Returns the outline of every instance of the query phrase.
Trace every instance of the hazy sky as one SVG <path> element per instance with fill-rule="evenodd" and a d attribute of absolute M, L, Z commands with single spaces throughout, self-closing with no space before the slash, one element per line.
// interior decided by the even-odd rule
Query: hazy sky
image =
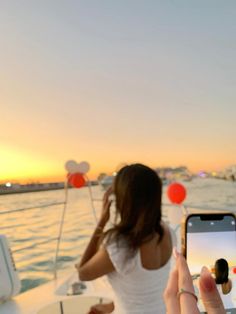
<path fill-rule="evenodd" d="M 193 171 L 204 169 L 220 169 L 236 161 L 236 2 L 232 0 L 173 1 L 128 0 L 110 1 L 35 0 L 22 1 L 0 0 L 0 79 L 1 83 L 0 98 L 1 121 L 0 126 L 0 180 L 16 178 L 58 178 L 64 175 L 64 164 L 67 159 L 86 160 L 91 163 L 91 177 L 102 171 L 113 171 L 121 162 L 142 162 L 154 167 L 186 165 Z"/>

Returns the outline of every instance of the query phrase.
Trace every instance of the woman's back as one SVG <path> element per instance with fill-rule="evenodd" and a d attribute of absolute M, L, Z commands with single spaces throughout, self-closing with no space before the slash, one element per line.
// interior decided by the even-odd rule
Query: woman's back
<path fill-rule="evenodd" d="M 115 178 L 113 187 L 104 194 L 102 211 L 98 224 L 84 253 L 79 266 L 79 275 L 81 280 L 92 280 L 106 274 L 110 281 L 127 314 L 135 313 L 138 314 L 144 314 L 165 313 L 164 306 L 162 299 L 163 290 L 167 280 L 170 266 L 169 260 L 171 255 L 172 247 L 170 232 L 168 228 L 162 221 L 162 213 L 161 209 L 162 199 L 162 181 L 154 170 L 142 164 L 134 164 L 121 168 Z M 104 232 L 104 228 L 110 218 L 110 211 L 111 201 L 108 196 L 114 191 L 115 207 L 115 218 L 110 227 Z M 103 242 L 105 246 L 99 249 L 99 246 Z"/>
<path fill-rule="evenodd" d="M 126 313 L 146 314 L 159 313 L 165 313 L 165 309 L 162 297 L 163 291 L 166 284 L 170 268 L 170 259 L 172 247 L 170 232 L 166 226 L 164 228 L 164 235 L 161 242 L 157 243 L 159 235 L 157 235 L 151 240 L 143 244 L 137 251 L 134 256 L 130 256 L 130 251 L 125 240 L 123 238 L 118 244 L 114 242 L 106 246 L 110 258 L 116 270 L 108 275 L 108 278 L 120 302 L 124 308 Z"/>
<path fill-rule="evenodd" d="M 158 243 L 159 238 L 159 234 L 156 234 L 154 238 L 147 242 L 141 245 L 140 250 L 141 260 L 143 268 L 149 270 L 156 270 L 161 267 L 164 266 L 169 259 L 171 255 L 172 251 L 172 243 L 171 234 L 167 225 L 163 223 L 162 222 L 163 231 L 164 229 L 164 234 L 162 239 L 160 243 Z"/>

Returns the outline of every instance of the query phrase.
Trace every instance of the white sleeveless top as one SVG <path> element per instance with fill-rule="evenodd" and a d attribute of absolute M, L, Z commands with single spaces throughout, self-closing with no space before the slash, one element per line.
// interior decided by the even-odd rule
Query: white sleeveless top
<path fill-rule="evenodd" d="M 148 270 L 143 268 L 141 260 L 140 250 L 132 257 L 127 256 L 128 252 L 128 248 L 124 241 L 120 241 L 118 245 L 114 242 L 106 245 L 106 249 L 115 268 L 115 270 L 107 275 L 108 279 L 114 290 L 118 300 L 122 305 L 125 311 L 125 314 L 162 314 L 166 313 L 163 297 L 163 293 L 168 279 L 170 268 L 170 260 L 162 267 L 156 270 Z"/>

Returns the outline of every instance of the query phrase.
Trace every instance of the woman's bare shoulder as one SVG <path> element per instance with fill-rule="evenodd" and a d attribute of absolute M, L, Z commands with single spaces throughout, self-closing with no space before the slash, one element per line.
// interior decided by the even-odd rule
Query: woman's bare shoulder
<path fill-rule="evenodd" d="M 170 229 L 169 229 L 168 225 L 163 222 L 162 224 L 164 231 L 163 237 L 161 241 L 159 241 L 160 235 L 156 234 L 154 238 L 148 242 L 141 246 L 140 253 L 141 251 L 141 258 L 143 267 L 147 269 L 158 269 L 166 264 L 170 258 L 172 251 L 172 245 Z"/>

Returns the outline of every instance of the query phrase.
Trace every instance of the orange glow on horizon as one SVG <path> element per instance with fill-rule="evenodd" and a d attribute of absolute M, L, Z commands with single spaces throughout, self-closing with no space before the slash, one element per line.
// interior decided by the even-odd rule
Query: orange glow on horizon
<path fill-rule="evenodd" d="M 45 182 L 64 181 L 66 176 L 66 172 L 64 168 L 65 161 L 71 158 L 65 153 L 60 156 L 39 155 L 35 152 L 24 150 L 20 148 L 2 144 L 0 147 L 1 151 L 0 160 L 1 169 L 0 174 L 0 184 L 8 181 L 21 183 L 34 182 Z M 169 167 L 187 166 L 191 172 L 196 173 L 201 170 L 210 171 L 217 171 L 222 170 L 230 164 L 230 160 L 225 160 L 221 158 L 220 162 L 214 161 L 213 163 L 210 156 L 204 160 L 198 160 L 189 154 L 188 158 L 189 162 L 184 164 L 183 159 L 183 155 L 177 154 L 173 154 L 168 157 L 163 153 L 157 158 L 153 153 L 152 157 L 147 156 L 145 152 L 128 151 L 126 152 L 127 158 L 126 162 L 123 160 L 119 162 L 118 158 L 122 158 L 125 155 L 119 156 L 115 159 L 114 154 L 110 149 L 106 154 L 106 158 L 101 154 L 95 155 L 91 149 L 86 156 L 92 156 L 86 160 L 90 163 L 91 168 L 88 174 L 88 177 L 93 180 L 97 178 L 99 174 L 103 172 L 109 174 L 111 174 L 119 169 L 122 165 L 140 162 L 148 165 L 153 168 L 170 166 Z M 139 156 L 139 159 L 134 159 L 134 156 Z M 75 160 L 79 162 L 83 160 Z"/>

